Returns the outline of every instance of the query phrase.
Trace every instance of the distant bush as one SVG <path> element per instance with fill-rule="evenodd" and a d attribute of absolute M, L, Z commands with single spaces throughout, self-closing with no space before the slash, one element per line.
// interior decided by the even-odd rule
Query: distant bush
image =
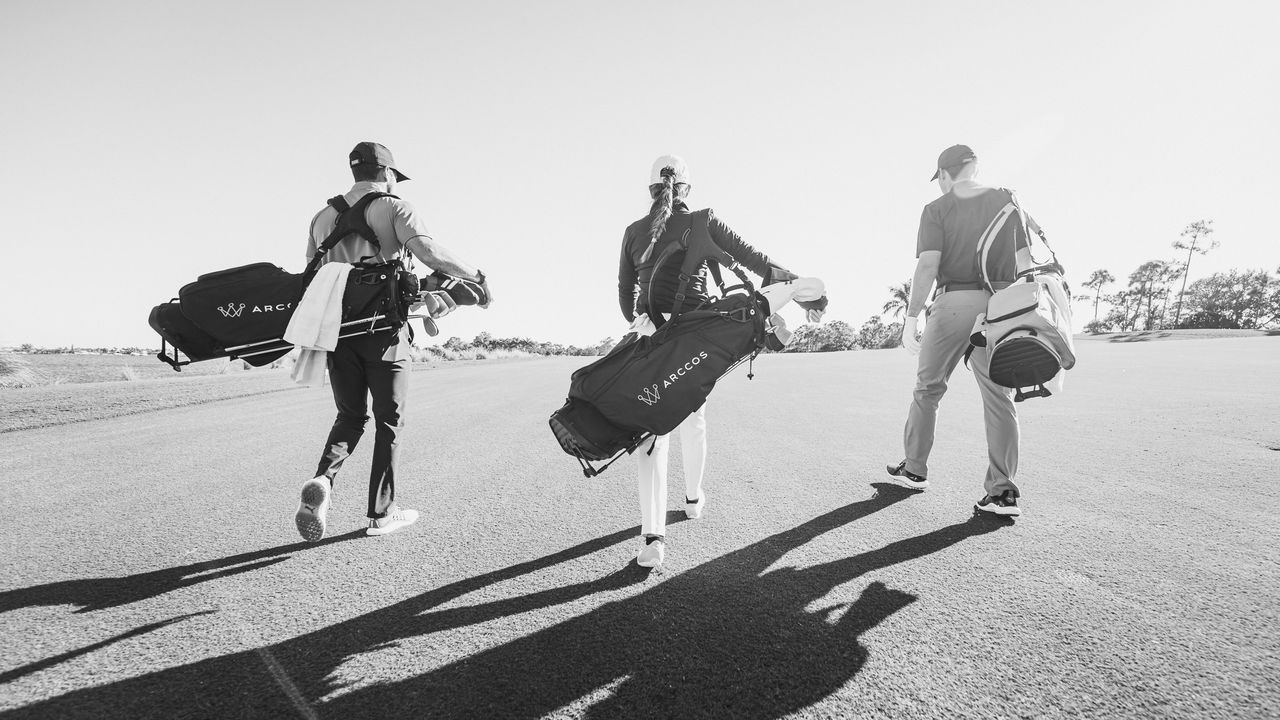
<path fill-rule="evenodd" d="M 594 345 L 583 348 L 533 340 L 528 338 L 495 338 L 487 333 L 480 333 L 469 343 L 457 337 L 451 337 L 442 345 L 430 345 L 412 349 L 411 356 L 415 362 L 500 359 L 540 356 L 597 356 L 606 354 L 615 344 L 613 338 L 606 338 Z"/>
<path fill-rule="evenodd" d="M 829 352 L 837 351 L 894 348 L 898 346 L 903 323 L 895 322 L 885 325 L 879 316 L 872 316 L 857 330 L 845 322 L 838 320 L 819 325 L 805 324 L 797 328 L 783 352 L 792 353 Z"/>
<path fill-rule="evenodd" d="M 1241 323 L 1235 318 L 1219 312 L 1211 311 L 1200 311 L 1183 317 L 1176 326 L 1179 329 L 1241 329 Z"/>
<path fill-rule="evenodd" d="M 1105 320 L 1099 319 L 1091 321 L 1085 325 L 1083 329 L 1085 333 L 1093 335 L 1109 332 L 1111 327 L 1111 324 Z"/>

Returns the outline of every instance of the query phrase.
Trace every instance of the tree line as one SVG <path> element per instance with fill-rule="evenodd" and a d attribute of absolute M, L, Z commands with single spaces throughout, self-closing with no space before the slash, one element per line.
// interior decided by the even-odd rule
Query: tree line
<path fill-rule="evenodd" d="M 487 332 L 482 332 L 468 343 L 457 336 L 451 337 L 442 345 L 447 351 L 460 352 L 475 350 L 490 351 L 500 350 L 525 352 L 531 354 L 565 356 L 593 356 L 606 354 L 616 343 L 612 338 L 606 338 L 593 345 L 582 347 L 535 340 L 524 337 L 498 338 L 492 336 Z"/>
<path fill-rule="evenodd" d="M 1084 325 L 1084 331 L 1090 333 L 1163 329 L 1269 329 L 1280 327 L 1280 266 L 1272 273 L 1265 269 L 1246 269 L 1215 273 L 1187 284 L 1193 257 L 1205 255 L 1221 245 L 1213 237 L 1213 220 L 1200 220 L 1188 224 L 1171 246 L 1180 252 L 1174 259 L 1146 261 L 1129 274 L 1126 285 L 1111 293 L 1103 291 L 1118 280 L 1106 269 L 1094 270 L 1083 286 L 1093 292 L 1081 299 L 1092 300 L 1093 319 Z M 1105 315 L 1100 312 L 1103 303 L 1108 307 Z"/>

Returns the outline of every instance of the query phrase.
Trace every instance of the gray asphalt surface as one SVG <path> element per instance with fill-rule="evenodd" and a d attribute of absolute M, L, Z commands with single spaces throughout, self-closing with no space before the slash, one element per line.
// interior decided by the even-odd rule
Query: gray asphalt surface
<path fill-rule="evenodd" d="M 326 542 L 305 546 L 291 526 L 300 483 L 309 477 L 333 413 L 328 389 L 285 392 L 5 434 L 0 451 L 0 717 L 804 717 L 1274 717 L 1280 714 L 1280 569 L 1275 548 L 1280 510 L 1280 337 L 1122 344 L 1085 340 L 1063 396 L 1021 404 L 1023 517 L 1013 523 L 972 516 L 986 462 L 977 392 L 967 370 L 958 369 L 943 405 L 929 491 L 920 495 L 881 484 L 884 465 L 897 460 L 914 365 L 902 350 L 763 358 L 724 381 L 711 398 L 707 512 L 701 521 L 682 521 L 679 462 L 673 462 L 667 566 L 651 573 L 634 566 L 639 518 L 632 458 L 588 481 L 545 426 L 582 359 L 564 358 L 450 367 L 415 375 L 401 460 L 400 500 L 424 513 L 416 527 L 380 539 L 361 536 L 371 432 L 339 480 Z"/>

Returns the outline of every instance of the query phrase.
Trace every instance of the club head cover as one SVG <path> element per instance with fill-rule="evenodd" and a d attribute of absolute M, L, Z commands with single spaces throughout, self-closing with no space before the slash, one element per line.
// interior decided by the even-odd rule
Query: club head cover
<path fill-rule="evenodd" d="M 828 305 L 828 297 L 824 295 L 815 300 L 805 301 L 796 300 L 796 304 L 800 307 L 806 310 L 816 310 L 824 313 Z"/>
<path fill-rule="evenodd" d="M 469 306 L 474 305 L 482 305 L 488 303 L 488 293 L 482 285 L 475 282 L 455 277 L 436 270 L 429 276 L 423 278 L 423 290 L 442 291 L 447 293 L 457 305 Z"/>

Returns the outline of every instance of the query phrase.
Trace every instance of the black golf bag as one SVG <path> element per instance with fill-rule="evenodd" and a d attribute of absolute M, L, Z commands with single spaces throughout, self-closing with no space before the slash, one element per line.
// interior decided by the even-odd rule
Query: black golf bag
<path fill-rule="evenodd" d="M 651 279 L 658 276 L 668 258 L 683 248 L 686 252 L 671 318 L 665 321 L 655 307 L 655 293 L 649 292 L 649 316 L 658 329 L 651 335 L 629 334 L 603 358 L 573 373 L 566 404 L 550 416 L 549 425 L 564 451 L 578 459 L 587 478 L 598 474 L 624 453 L 633 452 L 646 438 L 669 433 L 704 402 L 718 380 L 746 359 L 755 357 L 769 337 L 765 322 L 770 313 L 766 299 L 757 292 L 733 258 L 714 243 L 708 231 L 708 212 L 695 213 L 692 229 L 658 256 Z M 725 293 L 684 312 L 680 311 L 691 276 L 709 259 L 713 277 Z M 741 284 L 725 289 L 718 271 L 722 263 L 740 278 Z M 598 469 L 591 462 L 607 461 Z"/>
<path fill-rule="evenodd" d="M 324 240 L 302 274 L 292 274 L 270 263 L 256 263 L 203 275 L 180 290 L 178 298 L 152 308 L 148 323 L 162 337 L 162 347 L 157 357 L 177 370 L 188 363 L 223 357 L 242 359 L 254 366 L 266 365 L 288 353 L 294 347 L 282 337 L 296 306 L 329 250 L 351 234 L 358 234 L 380 250 L 379 244 L 364 215 L 371 200 L 395 195 L 374 192 L 365 195 L 350 207 L 341 195 L 328 201 L 340 214 L 333 232 Z M 344 291 L 340 337 L 376 332 L 396 331 L 407 321 L 409 304 L 415 300 L 420 289 L 418 276 L 406 271 L 399 260 L 369 264 L 374 255 L 362 259 L 349 274 Z M 172 355 L 167 352 L 167 344 L 173 347 Z"/>

